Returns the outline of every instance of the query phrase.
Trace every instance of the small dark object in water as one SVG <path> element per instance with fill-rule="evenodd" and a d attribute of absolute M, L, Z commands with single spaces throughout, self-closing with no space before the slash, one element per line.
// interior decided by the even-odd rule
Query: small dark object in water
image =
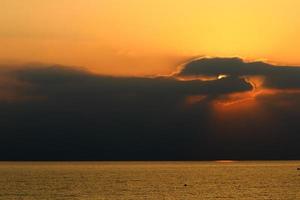
<path fill-rule="evenodd" d="M 184 184 L 185 188 L 187 185 L 188 184 Z"/>
<path fill-rule="evenodd" d="M 296 169 L 300 171 L 300 168 L 298 168 Z"/>

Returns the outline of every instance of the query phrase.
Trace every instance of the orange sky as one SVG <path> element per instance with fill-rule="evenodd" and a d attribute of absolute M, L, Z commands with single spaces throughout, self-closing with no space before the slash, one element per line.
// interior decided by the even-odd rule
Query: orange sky
<path fill-rule="evenodd" d="M 94 71 L 105 74 L 122 75 L 137 75 L 164 74 L 173 71 L 178 64 L 190 58 L 201 55 L 216 56 L 239 56 L 250 59 L 262 59 L 283 64 L 300 64 L 299 48 L 300 44 L 300 0 L 294 0 L 213 0 L 187 0 L 183 1 L 177 0 L 108 0 L 104 1 L 94 0 L 1 0 L 0 13 L 0 61 L 5 62 L 34 62 L 57 63 L 67 65 L 85 66 Z"/>

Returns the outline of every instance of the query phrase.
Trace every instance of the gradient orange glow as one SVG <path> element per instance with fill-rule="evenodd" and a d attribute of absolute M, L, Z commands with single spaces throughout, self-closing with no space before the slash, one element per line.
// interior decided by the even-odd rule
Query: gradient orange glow
<path fill-rule="evenodd" d="M 242 119 L 257 120 L 261 121 L 262 123 L 268 121 L 269 124 L 272 119 L 272 123 L 276 123 L 274 117 L 269 114 L 265 109 L 265 105 L 264 105 L 260 98 L 267 97 L 275 97 L 276 95 L 289 94 L 300 94 L 300 89 L 277 89 L 267 88 L 263 86 L 264 82 L 264 77 L 256 76 L 243 77 L 247 82 L 251 84 L 253 88 L 252 91 L 244 92 L 239 92 L 226 95 L 213 101 L 212 105 L 213 111 L 213 115 L 214 121 L 218 123 L 217 128 L 221 129 L 225 127 L 229 124 L 233 122 L 237 122 Z M 282 106 L 287 107 L 294 106 L 289 102 L 283 102 L 277 101 L 275 105 L 282 107 Z M 241 123 L 244 123 L 248 120 L 246 120 Z"/>
<path fill-rule="evenodd" d="M 278 63 L 295 65 L 300 64 L 300 60 L 298 48 L 300 44 L 299 38 L 300 32 L 300 0 L 264 0 L 217 0 L 213 1 L 199 0 L 176 1 L 172 0 L 111 0 L 107 1 L 89 0 L 28 0 L 24 1 L 16 0 L 1 0 L 0 13 L 0 61 L 5 62 L 36 62 L 57 63 L 66 65 L 85 66 L 93 71 L 104 74 L 121 75 L 142 75 L 167 74 L 173 71 L 181 63 L 190 58 L 201 55 L 218 56 L 237 56 L 249 59 L 264 59 Z"/>
<path fill-rule="evenodd" d="M 186 97 L 185 101 L 185 105 L 190 106 L 200 103 L 204 100 L 206 100 L 204 99 L 208 96 L 202 95 L 192 95 L 194 96 L 190 96 Z"/>

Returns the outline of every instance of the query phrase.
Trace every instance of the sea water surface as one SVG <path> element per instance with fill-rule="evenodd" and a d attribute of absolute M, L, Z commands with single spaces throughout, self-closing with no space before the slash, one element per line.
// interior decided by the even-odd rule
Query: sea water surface
<path fill-rule="evenodd" d="M 181 200 L 196 199 L 212 200 L 219 199 L 235 199 L 244 200 L 257 199 L 261 200 L 265 199 L 272 200 L 300 200 L 300 169 L 300 161 L 288 161 L 254 162 L 37 162 L 4 162 L 0 163 L 0 200 L 114 200 L 123 199 L 121 200 L 150 199 L 156 200 L 165 199 L 177 199 Z"/>

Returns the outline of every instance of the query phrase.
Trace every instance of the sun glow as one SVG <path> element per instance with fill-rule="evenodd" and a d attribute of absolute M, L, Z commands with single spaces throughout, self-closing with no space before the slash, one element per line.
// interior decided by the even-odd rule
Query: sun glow
<path fill-rule="evenodd" d="M 268 88 L 264 87 L 264 83 L 265 79 L 263 76 L 248 76 L 243 79 L 252 86 L 252 91 L 242 92 L 238 92 L 226 95 L 215 100 L 214 99 L 213 105 L 214 109 L 218 115 L 224 115 L 224 114 L 228 116 L 229 113 L 238 115 L 242 113 L 246 113 L 250 111 L 253 112 L 260 110 L 260 106 L 259 97 L 268 96 L 273 96 L 281 94 L 300 94 L 300 89 L 278 89 Z"/>
<path fill-rule="evenodd" d="M 229 77 L 226 75 L 218 75 L 217 79 L 219 80 L 225 78 Z"/>
<path fill-rule="evenodd" d="M 197 75 L 195 76 L 178 76 L 174 77 L 178 80 L 183 81 L 190 81 L 194 80 L 205 81 L 213 81 L 217 80 L 228 77 L 226 76 L 227 77 L 213 76 Z"/>

